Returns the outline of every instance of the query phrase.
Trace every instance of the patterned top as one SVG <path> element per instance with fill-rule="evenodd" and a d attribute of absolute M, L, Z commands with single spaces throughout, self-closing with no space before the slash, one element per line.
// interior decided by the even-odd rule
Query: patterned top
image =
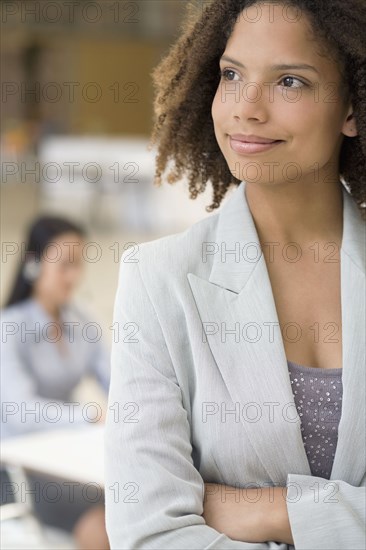
<path fill-rule="evenodd" d="M 308 367 L 287 360 L 288 367 L 295 403 L 301 422 L 301 432 L 312 475 L 329 479 L 333 464 L 338 436 L 338 425 L 341 417 L 342 397 L 343 390 L 342 383 L 342 369 L 335 368 L 329 369 Z"/>

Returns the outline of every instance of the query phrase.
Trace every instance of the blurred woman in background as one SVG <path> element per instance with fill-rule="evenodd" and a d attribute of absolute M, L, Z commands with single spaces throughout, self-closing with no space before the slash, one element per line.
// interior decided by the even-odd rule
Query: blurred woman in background
<path fill-rule="evenodd" d="M 85 417 L 79 403 L 74 404 L 72 417 L 69 410 L 73 390 L 86 375 L 94 375 L 107 396 L 110 379 L 110 355 L 101 341 L 101 330 L 98 323 L 92 321 L 72 300 L 72 295 L 83 274 L 84 260 L 85 231 L 78 225 L 59 217 L 40 217 L 33 224 L 29 232 L 27 245 L 7 303 L 1 314 L 2 336 L 1 398 L 3 405 L 1 421 L 1 439 L 31 432 L 91 424 L 90 419 Z M 72 501 L 63 489 L 62 499 L 55 502 L 34 499 L 33 505 L 36 514 L 43 523 L 56 526 L 72 532 L 80 549 L 109 549 L 105 528 L 104 493 L 97 502 L 84 502 L 81 484 Z M 5 494 L 4 484 L 10 480 L 6 470 L 1 470 L 1 504 L 14 501 L 13 495 Z M 51 402 L 56 405 L 60 414 L 56 422 L 49 420 L 42 410 Z M 47 478 L 27 473 L 31 490 L 36 482 L 40 482 L 42 496 L 42 485 L 49 482 Z M 103 421 L 105 415 L 101 414 L 95 421 Z M 28 412 L 24 418 L 23 407 L 34 413 Z"/>

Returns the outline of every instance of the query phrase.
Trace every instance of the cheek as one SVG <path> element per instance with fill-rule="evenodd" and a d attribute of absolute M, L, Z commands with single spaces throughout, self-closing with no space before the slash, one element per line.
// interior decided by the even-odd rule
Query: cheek
<path fill-rule="evenodd" d="M 313 125 L 314 109 L 314 104 L 306 101 L 302 98 L 296 101 L 281 95 L 270 104 L 271 106 L 270 116 L 275 124 L 282 125 L 286 128 L 289 128 L 290 132 L 294 132 L 296 133 L 301 132 L 303 127 L 309 125 Z"/>
<path fill-rule="evenodd" d="M 54 280 L 57 276 L 57 263 L 47 260 L 45 260 L 42 273 L 44 279 L 50 281 Z"/>
<path fill-rule="evenodd" d="M 334 104 L 326 104 L 321 101 L 317 102 L 313 102 L 307 107 L 301 106 L 297 109 L 293 109 L 292 113 L 288 120 L 294 136 L 299 136 L 304 142 L 305 147 L 318 148 L 325 151 L 332 148 L 337 140 L 341 130 L 339 115 L 334 108 Z"/>
<path fill-rule="evenodd" d="M 330 101 L 321 95 L 314 97 L 313 93 L 309 91 L 303 93 L 303 97 L 300 96 L 300 100 L 296 102 L 286 101 L 279 102 L 276 108 L 276 119 L 280 117 L 297 133 L 314 134 L 326 132 L 337 127 L 337 123 L 339 116 L 337 107 L 334 101 Z"/>

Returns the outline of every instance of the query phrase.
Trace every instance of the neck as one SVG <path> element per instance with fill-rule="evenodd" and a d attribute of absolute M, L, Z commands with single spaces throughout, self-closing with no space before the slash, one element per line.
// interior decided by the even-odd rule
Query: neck
<path fill-rule="evenodd" d="M 304 185 L 297 183 L 266 186 L 248 182 L 245 188 L 245 195 L 261 242 L 278 242 L 282 244 L 294 242 L 305 246 L 315 241 L 322 242 L 329 241 L 341 245 L 343 229 L 343 201 L 342 182 Z"/>

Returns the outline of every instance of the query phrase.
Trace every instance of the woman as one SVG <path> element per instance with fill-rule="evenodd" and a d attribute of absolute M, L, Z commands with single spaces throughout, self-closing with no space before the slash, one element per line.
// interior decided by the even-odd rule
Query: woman
<path fill-rule="evenodd" d="M 82 276 L 85 256 L 85 232 L 80 226 L 61 218 L 44 216 L 36 220 L 30 229 L 25 252 L 6 306 L 2 311 L 2 352 L 1 385 L 2 408 L 1 439 L 31 432 L 84 425 L 104 419 L 102 409 L 94 411 L 95 417 L 86 416 L 79 403 L 74 404 L 72 418 L 70 412 L 72 392 L 86 374 L 94 375 L 105 393 L 108 393 L 110 376 L 109 353 L 101 341 L 100 326 L 76 306 L 72 299 L 72 295 Z M 104 496 L 102 492 L 96 505 L 94 499 L 86 502 L 82 492 L 83 486 L 75 487 L 75 494 L 71 501 L 68 497 L 67 486 L 60 485 L 63 492 L 60 499 L 54 501 L 34 498 L 35 512 L 44 523 L 72 531 L 80 548 L 109 548 L 104 523 Z M 10 487 L 7 472 L 2 470 L 2 502 L 14 500 L 5 487 Z M 42 487 L 49 482 L 48 478 L 28 473 L 29 482 L 32 487 Z M 47 407 L 51 402 L 58 405 L 57 422 L 53 411 Z"/>
<path fill-rule="evenodd" d="M 176 167 L 168 177 L 170 183 L 187 174 L 193 200 L 211 180 L 214 198 L 209 210 L 217 209 L 230 188 L 236 187 L 219 211 L 182 232 L 141 244 L 134 264 L 123 254 L 113 319 L 121 328 L 134 323 L 134 342 L 121 338 L 113 344 L 110 401 L 130 404 L 118 423 L 108 409 L 106 426 L 106 520 L 111 548 L 351 549 L 365 547 L 366 442 L 365 437 L 365 308 L 366 84 L 365 4 L 363 0 L 267 2 L 236 0 L 205 2 L 201 10 L 189 10 L 180 38 L 154 71 L 156 122 L 152 140 L 159 138 L 156 177 L 158 182 L 171 157 Z"/>

